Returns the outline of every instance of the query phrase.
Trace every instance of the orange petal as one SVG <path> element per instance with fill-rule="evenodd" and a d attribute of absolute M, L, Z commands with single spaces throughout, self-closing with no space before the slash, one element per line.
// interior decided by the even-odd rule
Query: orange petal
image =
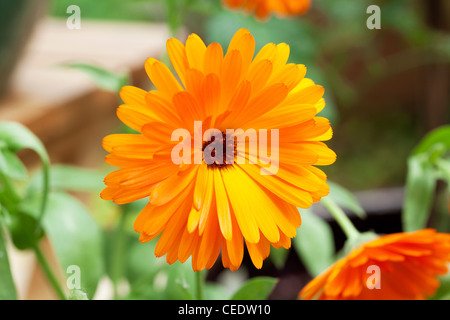
<path fill-rule="evenodd" d="M 214 183 L 215 195 L 217 206 L 218 219 L 220 227 L 221 232 L 223 236 L 227 240 L 232 240 L 232 231 L 233 233 L 232 227 L 230 206 L 228 198 L 221 174 L 219 170 L 214 170 Z"/>
<path fill-rule="evenodd" d="M 222 65 L 224 54 L 223 50 L 221 45 L 217 43 L 211 43 L 207 48 L 205 54 L 204 65 L 203 69 L 205 74 L 213 73 L 219 75 L 221 74 Z"/>
<path fill-rule="evenodd" d="M 148 75 L 151 80 L 155 86 L 159 91 L 165 95 L 170 98 L 175 94 L 183 90 L 182 86 L 181 86 L 167 66 L 161 62 L 157 60 L 152 58 L 148 58 L 145 63 L 145 68 Z"/>
<path fill-rule="evenodd" d="M 189 189 L 193 186 L 194 177 L 195 177 L 198 171 L 198 166 L 194 166 L 194 167 L 176 175 L 173 175 L 161 182 L 158 186 L 154 188 L 150 197 L 150 202 L 154 205 L 160 206 L 172 200 L 180 194 L 182 190 Z"/>
<path fill-rule="evenodd" d="M 173 66 L 179 77 L 182 83 L 185 84 L 185 75 L 186 71 L 189 67 L 188 61 L 186 55 L 185 47 L 177 38 L 172 38 L 167 41 L 167 50 L 168 54 Z"/>
<path fill-rule="evenodd" d="M 187 59 L 190 67 L 198 70 L 203 72 L 205 54 L 207 49 L 205 44 L 199 36 L 195 34 L 191 34 L 187 39 L 185 47 Z"/>

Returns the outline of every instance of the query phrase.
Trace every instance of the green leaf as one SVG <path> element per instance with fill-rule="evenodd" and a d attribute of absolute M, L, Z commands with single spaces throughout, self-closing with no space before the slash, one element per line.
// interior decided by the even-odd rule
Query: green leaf
<path fill-rule="evenodd" d="M 439 277 L 440 283 L 440 285 L 438 289 L 435 294 L 430 300 L 450 300 L 450 272 L 446 273 L 448 274 Z"/>
<path fill-rule="evenodd" d="M 43 162 L 47 163 L 49 162 L 47 153 L 44 146 L 40 140 L 27 128 L 20 123 L 12 122 L 0 122 L 0 141 L 3 141 L 9 150 L 13 152 L 16 152 L 22 149 L 26 149 L 28 148 L 35 151 L 40 157 Z"/>
<path fill-rule="evenodd" d="M 72 290 L 68 299 L 71 300 L 89 300 L 86 293 L 81 290 L 80 290 L 74 289 L 76 290 Z"/>
<path fill-rule="evenodd" d="M 433 166 L 428 160 L 426 156 L 422 154 L 410 157 L 408 160 L 408 165 L 406 182 L 405 197 L 402 214 L 402 219 L 403 229 L 405 232 L 414 231 L 425 227 L 429 216 L 435 191 L 436 181 Z"/>
<path fill-rule="evenodd" d="M 428 152 L 435 144 L 442 143 L 448 151 L 450 148 L 450 125 L 445 125 L 447 126 L 442 126 L 428 133 L 414 149 L 411 155 L 416 155 L 422 153 Z"/>
<path fill-rule="evenodd" d="M 278 279 L 270 277 L 254 277 L 243 284 L 232 296 L 231 300 L 263 300 L 267 299 L 270 294 L 277 283 Z"/>
<path fill-rule="evenodd" d="M 204 299 L 207 300 L 223 300 L 227 299 L 227 294 L 223 286 L 215 283 L 206 283 L 204 286 Z"/>
<path fill-rule="evenodd" d="M 5 175 L 11 178 L 21 180 L 25 180 L 28 176 L 27 171 L 25 167 L 18 157 L 12 152 L 8 150 L 2 150 L 0 147 L 0 171 Z"/>
<path fill-rule="evenodd" d="M 343 187 L 333 182 L 327 181 L 330 188 L 330 192 L 329 197 L 332 199 L 340 206 L 351 211 L 361 218 L 366 218 L 366 213 L 359 203 L 355 195 Z"/>
<path fill-rule="evenodd" d="M 191 261 L 190 259 L 183 263 L 177 262 L 169 266 L 168 267 L 168 278 L 166 290 L 165 294 L 167 300 L 184 300 L 188 299 L 191 300 L 195 299 L 196 285 L 196 276 L 192 269 Z"/>
<path fill-rule="evenodd" d="M 39 223 L 37 218 L 37 214 L 34 216 L 27 213 L 19 209 L 15 214 L 10 216 L 10 220 L 7 226 L 10 231 L 12 240 L 16 248 L 23 250 L 29 249 L 34 247 L 40 240 L 43 236 L 42 228 L 39 228 Z"/>
<path fill-rule="evenodd" d="M 334 256 L 335 250 L 333 233 L 329 225 L 322 219 L 316 215 L 310 210 L 302 210 L 302 224 L 293 243 L 296 251 L 308 271 L 312 276 L 316 276 L 328 267 L 334 262 Z"/>
<path fill-rule="evenodd" d="M 177 5 L 180 2 L 176 0 L 167 0 L 165 1 L 166 7 L 166 17 L 168 25 L 172 35 L 176 35 L 177 31 L 182 23 L 181 19 L 180 10 L 179 10 L 181 6 Z"/>
<path fill-rule="evenodd" d="M 63 193 L 51 193 L 49 199 L 48 204 L 44 218 L 42 222 L 44 230 L 52 245 L 62 269 L 63 273 L 67 274 L 68 266 L 79 266 L 81 275 L 80 273 L 81 290 L 87 293 L 88 297 L 92 298 L 95 292 L 98 282 L 104 273 L 102 238 L 101 231 L 92 216 L 80 202 L 73 197 Z M 37 196 L 26 200 L 21 209 L 31 215 L 37 215 L 35 203 L 39 201 Z"/>
<path fill-rule="evenodd" d="M 445 159 L 441 158 L 435 161 L 435 165 L 437 166 L 439 172 L 444 180 L 450 185 L 450 161 L 449 159 Z"/>
<path fill-rule="evenodd" d="M 3 228 L 0 220 L 0 300 L 13 300 L 17 299 L 16 291 L 15 287 L 10 268 L 5 242 L 5 238 L 3 232 Z"/>
<path fill-rule="evenodd" d="M 61 65 L 64 67 L 75 69 L 83 72 L 87 75 L 101 88 L 105 90 L 117 93 L 121 88 L 127 84 L 128 80 L 128 74 L 115 73 L 101 68 L 96 66 L 83 63 L 72 63 Z"/>
<path fill-rule="evenodd" d="M 7 148 L 9 150 L 15 153 L 22 149 L 30 149 L 36 152 L 40 157 L 43 167 L 43 174 L 44 176 L 42 189 L 43 193 L 40 203 L 40 211 L 38 219 L 38 225 L 39 227 L 39 222 L 43 215 L 45 210 L 48 192 L 49 176 L 49 158 L 45 148 L 41 141 L 27 128 L 21 124 L 16 122 L 2 122 L 0 125 L 0 139 Z"/>
<path fill-rule="evenodd" d="M 65 165 L 54 165 L 51 167 L 50 184 L 50 189 L 64 191 L 90 191 L 97 192 L 104 188 L 103 180 L 105 175 L 101 171 Z M 42 172 L 39 172 L 34 175 L 30 183 L 28 192 L 34 192 L 40 188 L 42 184 Z"/>
<path fill-rule="evenodd" d="M 157 258 L 154 253 L 155 247 L 157 242 L 156 239 L 144 244 L 140 243 L 135 239 L 136 242 L 131 244 L 127 270 L 127 277 L 130 282 L 130 292 L 129 299 L 169 300 L 195 300 L 195 276 L 189 259 L 184 263 L 176 262 L 171 265 L 167 264 L 164 258 Z"/>
<path fill-rule="evenodd" d="M 165 260 L 155 256 L 154 252 L 157 241 L 152 241 L 145 243 L 141 243 L 134 238 L 132 242 L 130 243 L 127 256 L 127 262 L 126 275 L 133 289 L 135 285 L 137 289 L 143 282 L 152 282 L 156 274 L 166 266 Z"/>

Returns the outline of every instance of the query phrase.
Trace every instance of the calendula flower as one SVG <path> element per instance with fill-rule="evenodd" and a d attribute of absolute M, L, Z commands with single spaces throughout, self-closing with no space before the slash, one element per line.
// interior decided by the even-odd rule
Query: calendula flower
<path fill-rule="evenodd" d="M 341 299 L 372 300 L 407 300 L 424 299 L 433 295 L 439 286 L 437 276 L 447 273 L 447 264 L 450 260 L 450 234 L 438 233 L 431 228 L 409 233 L 399 233 L 382 236 L 371 241 L 363 244 L 352 251 L 345 257 L 337 262 L 305 286 L 298 295 L 303 299 Z"/>
<path fill-rule="evenodd" d="M 280 15 L 287 16 L 303 14 L 308 11 L 311 5 L 311 0 L 225 0 L 226 5 L 227 5 L 231 8 L 244 8 L 246 11 L 254 13 L 258 18 L 265 18 L 272 13 L 275 13 Z"/>
<path fill-rule="evenodd" d="M 107 163 L 122 168 L 107 175 L 101 197 L 122 204 L 148 197 L 149 202 L 137 217 L 133 228 L 140 234 L 140 242 L 146 242 L 160 235 L 155 251 L 157 257 L 166 255 L 166 262 L 185 261 L 191 256 L 193 270 L 200 270 L 212 267 L 221 252 L 223 266 L 235 271 L 242 262 L 245 244 L 255 267 L 261 268 L 263 261 L 269 254 L 270 246 L 288 248 L 302 220 L 297 207 L 306 208 L 329 193 L 325 174 L 313 165 L 328 165 L 335 161 L 336 155 L 322 142 L 331 138 L 332 133 L 328 119 L 315 116 L 325 107 L 324 88 L 305 78 L 306 66 L 288 63 L 289 46 L 285 44 L 267 44 L 255 55 L 255 40 L 248 30 L 241 29 L 233 37 L 226 53 L 218 43 L 207 45 L 195 34 L 190 35 L 184 45 L 176 39 L 170 39 L 167 43 L 168 54 L 179 79 L 175 77 L 166 65 L 150 57 L 145 64 L 146 70 L 156 90 L 150 92 L 127 85 L 119 92 L 125 104 L 118 107 L 117 116 L 126 124 L 140 134 L 113 134 L 104 138 L 103 145 L 110 154 L 104 159 Z M 265 133 L 268 137 L 265 157 L 262 148 L 254 149 L 235 141 L 245 136 L 262 141 Z M 221 134 L 236 129 L 230 140 Z M 183 147 L 183 157 L 177 158 L 179 147 Z M 219 147 L 223 145 L 226 155 L 219 155 Z M 214 127 L 216 135 L 211 137 L 207 132 Z"/>

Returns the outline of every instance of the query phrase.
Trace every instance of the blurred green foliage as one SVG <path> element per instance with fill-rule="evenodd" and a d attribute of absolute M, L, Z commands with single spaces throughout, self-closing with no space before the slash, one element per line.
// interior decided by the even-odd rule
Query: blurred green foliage
<path fill-rule="evenodd" d="M 155 1 L 141 0 L 98 0 L 94 1 L 88 0 L 57 0 L 50 2 L 50 14 L 53 16 L 62 18 L 66 18 L 70 15 L 66 11 L 70 5 L 76 5 L 80 7 L 81 11 L 81 15 L 83 19 L 123 20 L 144 21 L 149 21 L 149 19 L 155 19 L 159 16 L 160 18 L 164 16 L 160 3 Z"/>
<path fill-rule="evenodd" d="M 405 231 L 415 231 L 430 226 L 442 232 L 450 232 L 450 222 L 448 218 L 450 197 L 450 124 L 436 129 L 427 134 L 412 151 L 408 159 L 406 186 L 406 192 L 402 215 L 403 227 Z M 438 190 L 436 188 L 438 181 L 442 181 L 446 184 Z M 429 220 L 433 212 L 435 213 L 433 219 Z M 437 204 L 433 210 L 433 203 Z"/>

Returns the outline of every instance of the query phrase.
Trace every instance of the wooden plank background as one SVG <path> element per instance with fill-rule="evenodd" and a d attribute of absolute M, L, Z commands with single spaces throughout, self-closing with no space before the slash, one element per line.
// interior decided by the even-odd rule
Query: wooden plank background
<path fill-rule="evenodd" d="M 92 64 L 116 72 L 129 72 L 133 83 L 141 87 L 147 87 L 151 84 L 145 73 L 144 64 L 147 57 L 160 57 L 165 48 L 165 43 L 169 36 L 168 30 L 164 25 L 141 23 L 82 21 L 80 30 L 71 30 L 67 28 L 65 20 L 43 20 L 37 27 L 13 76 L 10 91 L 0 102 L 0 121 L 18 121 L 25 125 L 41 138 L 47 147 L 53 162 L 61 162 L 78 164 L 93 165 L 98 156 L 98 152 L 91 153 L 101 145 L 101 139 L 104 134 L 119 124 L 114 113 L 120 102 L 117 94 L 100 90 L 89 77 L 80 71 L 61 67 L 62 64 L 79 62 Z M 34 162 L 33 155 L 25 153 L 22 159 L 29 164 Z"/>
<path fill-rule="evenodd" d="M 150 82 L 145 73 L 144 62 L 149 57 L 160 58 L 170 34 L 165 25 L 141 23 L 82 21 L 80 30 L 68 30 L 65 20 L 52 20 L 46 19 L 37 25 L 11 80 L 10 91 L 0 101 L 0 121 L 17 121 L 25 125 L 43 141 L 49 153 L 52 163 L 66 163 L 89 167 L 96 167 L 103 163 L 103 158 L 106 153 L 101 146 L 101 139 L 118 127 L 120 123 L 116 116 L 116 108 L 121 103 L 118 94 L 101 90 L 88 76 L 79 71 L 60 67 L 61 64 L 78 62 L 93 64 L 114 72 L 129 72 L 133 84 L 143 88 L 150 87 Z M 29 251 L 18 251 L 9 243 L 8 251 L 12 270 L 20 299 L 57 299 L 42 270 L 37 265 L 33 253 Z M 21 158 L 31 170 L 40 163 L 37 157 L 31 151 L 20 152 Z M 45 238 L 40 245 L 50 259 L 55 271 L 59 269 L 50 245 Z M 99 290 L 99 298 L 109 298 L 108 280 Z M 66 284 L 61 270 L 57 273 L 63 286 Z"/>

